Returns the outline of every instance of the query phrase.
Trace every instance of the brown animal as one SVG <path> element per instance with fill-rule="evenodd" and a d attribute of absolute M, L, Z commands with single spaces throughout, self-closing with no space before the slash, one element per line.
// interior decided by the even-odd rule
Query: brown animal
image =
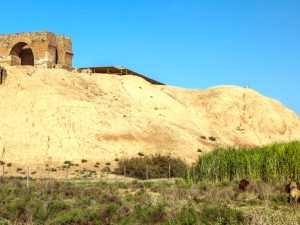
<path fill-rule="evenodd" d="M 289 196 L 289 202 L 294 206 L 296 206 L 300 198 L 300 190 L 299 190 L 296 182 L 291 182 L 289 186 L 290 193 Z"/>
<path fill-rule="evenodd" d="M 251 183 L 247 180 L 245 179 L 241 179 L 243 180 L 240 180 L 239 185 L 239 189 L 242 191 L 246 191 L 247 186 Z"/>
<path fill-rule="evenodd" d="M 290 186 L 292 182 L 291 182 L 285 185 L 285 191 L 288 193 L 292 192 L 291 191 Z M 300 182 L 295 183 L 297 184 L 297 187 L 300 191 Z"/>

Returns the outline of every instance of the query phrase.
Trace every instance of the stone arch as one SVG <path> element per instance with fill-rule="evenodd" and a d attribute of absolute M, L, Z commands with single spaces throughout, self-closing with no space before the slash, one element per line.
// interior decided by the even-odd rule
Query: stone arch
<path fill-rule="evenodd" d="M 13 46 L 10 52 L 11 60 L 11 65 L 29 65 L 34 66 L 34 57 L 33 52 L 31 48 L 27 43 L 23 42 L 19 42 Z"/>
<path fill-rule="evenodd" d="M 23 36 L 19 36 L 15 38 L 10 42 L 10 43 L 8 47 L 8 49 L 10 49 L 15 45 L 20 42 L 24 42 L 31 46 L 32 44 L 32 40 L 29 38 Z"/>
<path fill-rule="evenodd" d="M 28 61 L 25 60 L 23 65 L 34 65 L 35 56 L 35 52 L 32 46 L 32 40 L 29 38 L 23 36 L 19 36 L 19 37 L 14 38 L 10 43 L 8 47 L 7 57 L 8 55 L 10 57 L 11 65 L 22 65 L 22 58 L 26 57 L 26 53 L 29 54 Z M 23 47 L 26 50 L 22 52 L 22 51 Z M 21 51 L 23 55 L 20 55 L 21 53 Z M 32 63 L 32 59 L 33 57 L 33 61 Z"/>

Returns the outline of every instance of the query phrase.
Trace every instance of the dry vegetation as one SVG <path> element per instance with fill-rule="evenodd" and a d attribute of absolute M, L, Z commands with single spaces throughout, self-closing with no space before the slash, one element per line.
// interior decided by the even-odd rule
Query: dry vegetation
<path fill-rule="evenodd" d="M 1 202 L 0 207 L 0 224 L 122 224 L 176 224 L 180 225 L 205 224 L 273 224 L 300 224 L 300 214 L 295 212 L 287 201 L 289 195 L 284 192 L 284 187 L 281 183 L 273 182 L 268 184 L 261 182 L 252 182 L 245 192 L 239 191 L 238 182 L 222 182 L 215 184 L 206 182 L 192 183 L 180 179 L 168 181 L 144 181 L 120 182 L 116 181 L 106 182 L 102 181 L 94 182 L 82 182 L 78 180 L 73 180 L 68 182 L 39 180 L 30 182 L 30 186 L 26 188 L 26 181 L 18 179 L 2 179 L 0 189 Z"/>
<path fill-rule="evenodd" d="M 125 162 L 127 167 L 132 167 L 135 172 L 154 162 L 158 166 L 165 168 L 170 164 L 178 163 L 179 175 L 184 174 L 184 178 L 158 179 L 151 179 L 147 181 L 139 181 L 126 178 L 122 180 L 106 179 L 88 180 L 84 179 L 56 180 L 30 180 L 29 184 L 20 178 L 2 178 L 0 186 L 0 224 L 119 224 L 176 224 L 180 225 L 205 224 L 222 224 L 227 225 L 244 224 L 265 225 L 300 224 L 299 208 L 292 206 L 289 201 L 293 195 L 292 190 L 297 189 L 297 183 L 289 183 L 285 180 L 297 179 L 299 174 L 298 166 L 299 142 L 292 142 L 284 144 L 277 144 L 260 148 L 241 151 L 232 149 L 222 151 L 218 150 L 199 158 L 197 166 L 206 162 L 206 169 L 200 173 L 200 167 L 191 168 L 190 173 L 186 170 L 186 166 L 182 161 L 158 155 L 146 156 L 142 153 L 131 160 L 117 159 L 121 169 Z M 167 177 L 164 172 L 156 171 L 155 176 Z M 145 179 L 143 170 L 137 177 L 141 179 Z M 282 167 L 272 171 L 273 165 L 281 165 Z M 246 167 L 249 162 L 248 170 L 237 171 Z M 213 169 L 214 173 L 204 173 Z M 247 179 L 238 180 L 245 175 Z M 249 167 L 252 163 L 258 167 Z M 296 205 L 298 199 L 292 199 Z M 64 165 L 71 165 L 67 160 Z M 287 156 L 291 157 L 288 162 Z M 272 164 L 267 160 L 272 160 Z"/>

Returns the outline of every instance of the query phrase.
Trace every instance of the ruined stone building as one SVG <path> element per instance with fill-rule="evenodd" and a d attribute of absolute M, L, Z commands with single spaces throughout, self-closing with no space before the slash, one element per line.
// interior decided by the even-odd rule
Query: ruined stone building
<path fill-rule="evenodd" d="M 72 68 L 72 59 L 73 55 L 72 50 L 72 45 L 71 38 L 63 35 L 57 35 L 53 33 L 45 31 L 40 32 L 32 32 L 22 33 L 8 34 L 0 35 L 0 64 L 5 65 L 30 65 L 48 67 L 46 68 L 59 67 L 68 69 Z"/>
<path fill-rule="evenodd" d="M 10 34 L 4 34 L 0 35 L 0 85 L 3 84 L 7 76 L 5 68 L 1 68 L 1 65 L 5 66 L 6 65 L 14 66 L 19 65 L 25 65 L 38 66 L 50 68 L 62 68 L 70 70 L 73 69 L 72 62 L 73 55 L 71 38 L 63 35 L 59 35 L 46 31 L 42 31 L 40 32 L 29 32 Z M 153 84 L 163 85 L 164 84 L 143 75 L 121 66 L 103 66 L 101 67 L 92 67 L 78 68 L 77 71 L 89 71 L 92 73 L 96 73 L 122 75 L 127 75 L 138 76 Z"/>

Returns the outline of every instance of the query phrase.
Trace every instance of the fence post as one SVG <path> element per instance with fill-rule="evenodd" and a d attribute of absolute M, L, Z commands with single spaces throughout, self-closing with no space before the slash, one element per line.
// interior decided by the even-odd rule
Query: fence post
<path fill-rule="evenodd" d="M 29 186 L 29 166 L 27 166 L 27 184 L 26 182 L 27 185 L 27 189 Z"/>
<path fill-rule="evenodd" d="M 148 180 L 148 164 L 146 167 L 146 180 Z"/>
<path fill-rule="evenodd" d="M 124 166 L 124 177 L 126 177 L 126 166 Z"/>
<path fill-rule="evenodd" d="M 2 168 L 2 176 L 4 179 L 5 173 L 5 168 L 3 163 Z"/>
<path fill-rule="evenodd" d="M 66 170 L 66 179 L 68 179 L 68 169 L 69 169 L 67 165 Z"/>
<path fill-rule="evenodd" d="M 192 178 L 195 179 L 195 166 L 193 166 L 192 174 Z"/>
<path fill-rule="evenodd" d="M 48 184 L 50 181 L 50 166 L 49 164 L 47 168 L 48 178 Z"/>
<path fill-rule="evenodd" d="M 171 165 L 169 163 L 168 168 L 168 179 L 172 178 L 171 177 Z"/>

